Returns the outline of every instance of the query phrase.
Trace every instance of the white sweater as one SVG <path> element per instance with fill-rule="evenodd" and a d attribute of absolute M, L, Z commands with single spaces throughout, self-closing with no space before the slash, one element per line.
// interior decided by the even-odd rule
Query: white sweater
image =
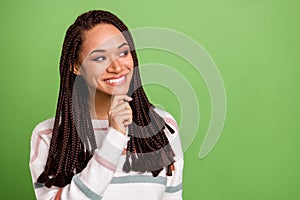
<path fill-rule="evenodd" d="M 108 120 L 92 120 L 94 130 L 98 149 L 97 147 L 93 156 L 83 171 L 73 176 L 71 183 L 62 188 L 53 186 L 50 188 L 45 187 L 43 184 L 37 183 L 37 179 L 44 169 L 48 154 L 54 121 L 54 117 L 38 124 L 33 131 L 31 141 L 30 164 L 30 169 L 36 197 L 37 199 L 41 199 L 82 200 L 86 199 L 99 200 L 157 200 L 182 200 L 182 188 L 183 156 L 178 128 L 176 121 L 168 112 L 155 108 L 155 111 L 164 118 L 167 123 L 176 131 L 173 135 L 166 128 L 165 131 L 173 150 L 175 154 L 175 160 L 173 176 L 166 176 L 165 168 L 157 177 L 153 177 L 151 173 L 142 173 L 130 171 L 129 173 L 123 172 L 122 168 L 126 157 L 125 153 L 127 142 L 130 138 L 122 134 L 108 126 Z"/>

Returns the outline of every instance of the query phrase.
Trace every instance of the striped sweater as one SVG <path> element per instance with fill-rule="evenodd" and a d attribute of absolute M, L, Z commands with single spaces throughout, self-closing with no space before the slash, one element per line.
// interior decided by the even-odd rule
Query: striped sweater
<path fill-rule="evenodd" d="M 175 120 L 168 112 L 155 108 L 155 111 L 164 118 L 167 123 L 176 131 L 173 135 L 166 129 L 164 129 L 175 154 L 175 162 L 172 176 L 166 176 L 165 168 L 157 177 L 153 177 L 151 173 L 143 173 L 130 171 L 129 173 L 122 172 L 122 168 L 125 161 L 126 147 L 129 137 L 120 133 L 114 129 L 108 126 L 108 120 L 92 120 L 94 130 L 98 149 L 97 147 L 93 156 L 83 171 L 73 176 L 71 183 L 62 188 L 52 186 L 50 189 L 37 182 L 37 179 L 43 171 L 47 159 L 54 121 L 54 117 L 40 123 L 34 128 L 31 139 L 30 168 L 35 194 L 37 199 L 72 200 L 82 200 L 86 199 L 99 200 L 136 200 L 140 199 L 147 200 L 178 200 L 182 199 L 182 186 L 183 156 L 178 128 Z"/>

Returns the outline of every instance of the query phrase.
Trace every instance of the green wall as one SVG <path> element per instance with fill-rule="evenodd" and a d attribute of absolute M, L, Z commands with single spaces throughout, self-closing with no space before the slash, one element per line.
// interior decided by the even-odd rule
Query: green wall
<path fill-rule="evenodd" d="M 1 155 L 0 174 L 1 180 L 0 199 L 33 199 L 34 195 L 28 166 L 29 158 L 29 145 L 31 132 L 37 123 L 54 115 L 58 91 L 58 65 L 63 38 L 67 28 L 79 14 L 92 9 L 105 9 L 116 13 L 130 28 L 149 27 L 169 28 L 188 35 L 203 46 L 218 67 L 223 80 L 227 98 L 225 124 L 219 140 L 212 151 L 203 159 L 198 158 L 199 150 L 208 128 L 211 115 L 211 103 L 210 96 L 203 77 L 195 73 L 188 62 L 173 54 L 149 49 L 137 53 L 142 64 L 154 62 L 170 66 L 184 75 L 190 82 L 197 96 L 201 117 L 198 132 L 193 142 L 185 152 L 185 163 L 183 189 L 183 198 L 189 200 L 201 199 L 212 200 L 242 199 L 247 200 L 289 200 L 300 199 L 299 185 L 300 175 L 300 128 L 298 122 L 300 118 L 300 99 L 299 88 L 300 62 L 298 58 L 300 50 L 299 2 L 290 0 L 284 1 L 273 0 L 251 1 L 232 0 L 140 1 L 88 0 L 82 1 L 66 0 L 62 1 L 27 0 L 23 1 L 2 1 L 0 14 L 1 32 L 0 42 L 1 68 L 0 90 L 1 98 L 1 142 L 0 149 Z M 176 94 L 162 86 L 153 84 L 145 86 L 150 100 L 166 109 L 181 123 L 180 99 L 176 98 Z M 191 119 L 199 116 L 190 116 Z M 181 132 L 183 138 L 185 133 Z"/>

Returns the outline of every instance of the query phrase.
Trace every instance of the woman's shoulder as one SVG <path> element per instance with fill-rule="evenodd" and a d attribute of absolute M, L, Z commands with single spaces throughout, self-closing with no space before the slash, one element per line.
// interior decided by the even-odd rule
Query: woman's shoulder
<path fill-rule="evenodd" d="M 162 117 L 164 118 L 169 117 L 174 119 L 174 117 L 168 112 L 167 111 L 157 107 L 154 107 L 154 111 Z"/>
<path fill-rule="evenodd" d="M 36 124 L 35 129 L 34 127 L 34 131 L 38 131 L 39 130 L 53 128 L 55 118 L 53 117 L 51 118 L 49 118 L 42 121 Z"/>
<path fill-rule="evenodd" d="M 178 125 L 174 117 L 173 116 L 173 115 L 166 111 L 162 109 L 155 107 L 154 110 L 157 114 L 161 116 L 165 121 L 169 125 L 173 128 L 175 132 L 179 132 Z"/>
<path fill-rule="evenodd" d="M 49 118 L 38 123 L 33 130 L 32 135 L 31 139 L 32 138 L 33 139 L 39 136 L 41 136 L 45 134 L 48 135 L 52 133 L 54 123 L 55 119 L 54 117 L 50 118 Z"/>

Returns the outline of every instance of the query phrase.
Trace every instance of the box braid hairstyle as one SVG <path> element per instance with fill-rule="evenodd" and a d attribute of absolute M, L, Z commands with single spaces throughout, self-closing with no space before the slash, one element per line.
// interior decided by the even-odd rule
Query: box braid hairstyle
<path fill-rule="evenodd" d="M 142 86 L 138 66 L 138 61 L 132 37 L 126 25 L 120 19 L 110 12 L 101 10 L 93 10 L 79 16 L 74 23 L 68 29 L 64 40 L 60 62 L 60 88 L 53 130 L 49 151 L 45 168 L 37 181 L 44 184 L 47 188 L 53 186 L 63 187 L 71 182 L 73 176 L 83 170 L 92 156 L 97 147 L 88 104 L 88 91 L 86 82 L 82 77 L 74 74 L 73 67 L 77 61 L 83 39 L 84 32 L 91 29 L 95 26 L 102 23 L 111 24 L 120 30 L 128 42 L 133 60 L 134 64 L 133 74 L 128 93 L 134 99 L 128 103 L 133 111 L 133 123 L 128 126 L 128 135 L 130 138 L 127 144 L 126 157 L 123 167 L 123 171 L 151 172 L 154 177 L 158 175 L 166 166 L 166 176 L 172 176 L 172 166 L 174 162 L 174 153 L 164 132 L 166 127 L 172 134 L 175 131 L 154 111 L 154 107 L 148 100 Z"/>

